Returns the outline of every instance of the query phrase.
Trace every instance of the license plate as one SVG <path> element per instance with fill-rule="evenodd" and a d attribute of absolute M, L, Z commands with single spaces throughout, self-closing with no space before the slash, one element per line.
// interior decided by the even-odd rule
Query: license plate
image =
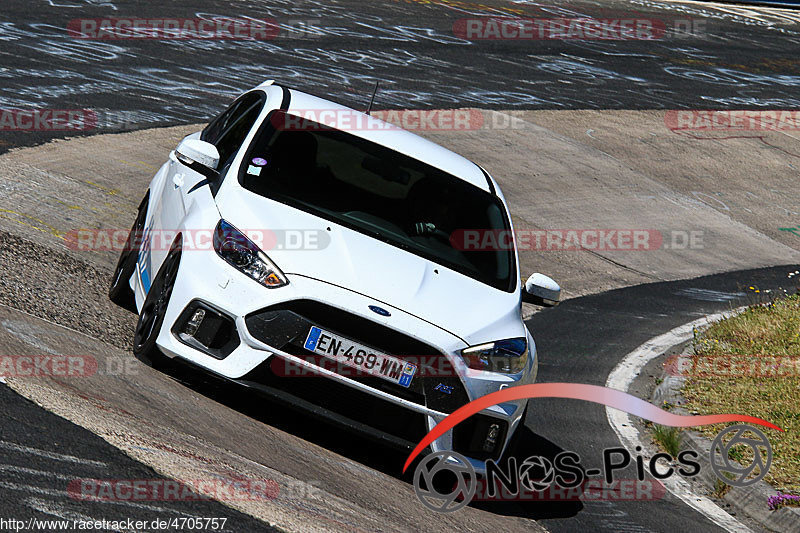
<path fill-rule="evenodd" d="M 336 334 L 324 330 L 312 325 L 304 345 L 305 349 L 333 360 L 355 369 L 362 373 L 382 378 L 399 385 L 408 388 L 417 370 L 417 366 L 390 355 L 378 352 L 373 349 Z"/>

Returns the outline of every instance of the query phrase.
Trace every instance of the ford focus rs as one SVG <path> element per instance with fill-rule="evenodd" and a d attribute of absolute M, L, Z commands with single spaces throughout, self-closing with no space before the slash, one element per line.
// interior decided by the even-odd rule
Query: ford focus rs
<path fill-rule="evenodd" d="M 478 165 L 420 137 L 357 111 L 268 81 L 238 98 L 202 131 L 185 137 L 152 179 L 113 278 L 109 295 L 114 302 L 136 308 L 139 318 L 134 337 L 134 353 L 141 359 L 178 358 L 281 401 L 380 439 L 410 447 L 451 411 L 487 393 L 535 381 L 538 365 L 535 344 L 521 317 L 521 302 L 557 305 L 561 288 L 546 276 L 535 274 L 522 284 L 507 204 L 495 180 Z M 485 459 L 499 459 L 523 416 L 525 401 L 496 405 L 465 421 L 432 445 L 434 451 L 456 451 L 469 458 L 480 472 Z M 458 236 L 470 231 L 496 237 L 507 245 L 467 246 Z M 340 121 L 344 113 L 357 120 Z"/>

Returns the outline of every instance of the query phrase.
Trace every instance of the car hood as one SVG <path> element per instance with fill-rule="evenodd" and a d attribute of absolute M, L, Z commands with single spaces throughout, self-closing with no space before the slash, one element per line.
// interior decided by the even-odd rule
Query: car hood
<path fill-rule="evenodd" d="M 503 292 L 421 257 L 368 236 L 305 212 L 242 190 L 218 199 L 220 213 L 223 218 L 245 233 L 261 231 L 266 235 L 260 244 L 263 250 L 287 276 L 306 276 L 361 294 L 373 300 L 375 304 L 388 309 L 396 308 L 448 331 L 470 345 L 506 338 L 525 336 L 525 327 L 520 318 L 519 297 L 516 293 Z"/>

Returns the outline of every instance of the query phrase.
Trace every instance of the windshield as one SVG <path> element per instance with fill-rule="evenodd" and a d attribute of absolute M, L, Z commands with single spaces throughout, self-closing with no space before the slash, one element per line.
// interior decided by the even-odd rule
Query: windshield
<path fill-rule="evenodd" d="M 504 206 L 496 196 L 436 168 L 390 149 L 347 133 L 304 120 L 302 130 L 277 128 L 273 124 L 285 124 L 283 111 L 276 111 L 267 119 L 248 150 L 239 178 L 241 185 L 251 192 L 284 203 L 347 227 L 413 253 L 504 291 L 510 292 L 515 288 L 513 248 L 467 251 L 452 236 L 460 230 L 469 229 L 508 232 L 509 226 Z"/>

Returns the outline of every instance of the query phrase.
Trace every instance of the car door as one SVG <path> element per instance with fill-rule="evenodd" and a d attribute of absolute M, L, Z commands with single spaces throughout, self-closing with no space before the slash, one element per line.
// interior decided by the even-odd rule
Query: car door
<path fill-rule="evenodd" d="M 233 104 L 209 124 L 202 132 L 188 136 L 200 139 L 215 145 L 220 155 L 217 171 L 219 175 L 216 179 L 206 176 L 184 164 L 177 158 L 175 149 L 170 153 L 164 181 L 156 210 L 157 215 L 152 218 L 151 227 L 146 229 L 140 256 L 140 274 L 145 292 L 149 291 L 150 283 L 168 253 L 173 240 L 179 232 L 192 232 L 191 236 L 185 234 L 184 239 L 197 237 L 197 231 L 210 228 L 187 227 L 185 221 L 194 209 L 217 211 L 214 197 L 239 149 L 255 123 L 266 101 L 265 93 L 257 90 L 246 94 L 235 100 Z"/>

